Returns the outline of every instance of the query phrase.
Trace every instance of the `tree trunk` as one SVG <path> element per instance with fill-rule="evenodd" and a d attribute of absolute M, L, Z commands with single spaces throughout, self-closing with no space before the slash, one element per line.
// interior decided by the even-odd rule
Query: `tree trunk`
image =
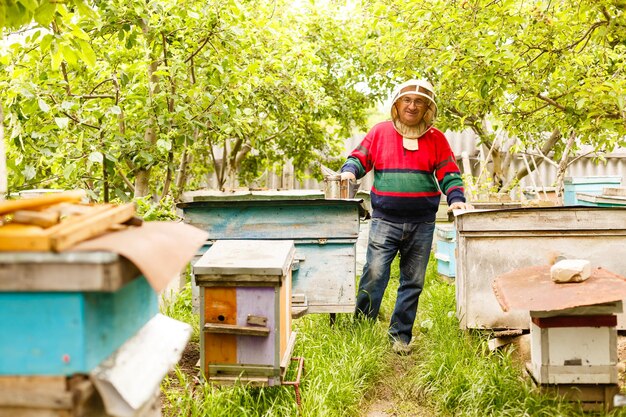
<path fill-rule="evenodd" d="M 179 168 L 176 175 L 175 182 L 175 193 L 174 197 L 177 201 L 184 191 L 184 187 L 187 181 L 187 168 L 193 156 L 186 151 L 188 150 L 184 148 L 180 163 Z"/>
<path fill-rule="evenodd" d="M 151 51 L 148 55 L 149 62 L 148 69 L 148 76 L 149 82 L 147 106 L 152 108 L 154 95 L 158 92 L 158 77 L 155 73 L 159 65 L 158 60 Z M 150 184 L 150 168 L 139 167 L 136 172 L 134 197 L 139 198 L 149 195 L 150 191 L 149 182 Z M 149 118 L 144 136 L 144 140 L 149 143 L 150 147 L 156 142 L 156 122 L 153 116 L 149 116 Z M 142 19 L 139 23 L 142 29 L 144 35 L 149 45 L 152 37 L 151 31 L 146 22 Z"/>
<path fill-rule="evenodd" d="M 569 138 L 562 155 L 561 160 L 558 166 L 556 180 L 555 184 L 556 188 L 556 196 L 558 201 L 562 204 L 563 188 L 564 179 L 567 168 L 569 164 L 569 156 L 570 150 L 574 142 L 576 136 L 574 131 L 572 131 Z"/>
<path fill-rule="evenodd" d="M 6 162 L 6 151 L 4 137 L 5 137 L 4 130 L 4 114 L 2 105 L 0 102 L 0 201 L 5 200 L 7 195 L 8 189 L 8 174 Z"/>
<path fill-rule="evenodd" d="M 141 169 L 137 171 L 135 179 L 135 195 L 134 193 L 135 198 L 143 197 L 149 194 L 149 180 L 150 176 L 149 174 L 149 170 Z"/>
<path fill-rule="evenodd" d="M 137 198 L 144 197 L 150 194 L 150 189 L 149 185 L 150 177 L 150 168 L 141 167 L 137 170 L 135 180 L 135 190 L 134 197 Z M 152 144 L 156 141 L 156 136 L 152 127 L 148 127 L 144 135 L 144 139 L 148 142 Z"/>

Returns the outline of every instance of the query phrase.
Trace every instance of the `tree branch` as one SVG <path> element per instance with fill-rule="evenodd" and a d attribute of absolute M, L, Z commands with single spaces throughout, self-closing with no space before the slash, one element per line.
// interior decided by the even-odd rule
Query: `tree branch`
<path fill-rule="evenodd" d="M 85 126 L 96 130 L 100 130 L 100 127 L 82 121 L 76 117 L 67 112 L 68 111 L 61 110 L 60 112 L 72 120 L 76 123 L 80 125 L 84 125 Z M 56 106 L 59 103 L 55 100 L 54 96 L 50 94 L 49 96 L 55 104 Z"/>
<path fill-rule="evenodd" d="M 186 59 L 185 59 L 184 63 L 186 63 L 193 60 L 193 59 L 197 54 L 201 52 L 204 47 L 210 40 L 210 36 L 207 36 L 203 41 L 199 47 Z"/>

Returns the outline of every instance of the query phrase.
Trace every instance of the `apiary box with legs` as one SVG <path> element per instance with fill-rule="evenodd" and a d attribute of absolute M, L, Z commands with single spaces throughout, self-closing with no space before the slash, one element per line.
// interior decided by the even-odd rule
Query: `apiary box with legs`
<path fill-rule="evenodd" d="M 221 240 L 214 243 L 211 247 L 193 266 L 196 283 L 200 286 L 201 360 L 201 368 L 207 380 L 217 383 L 228 384 L 239 381 L 257 385 L 276 385 L 281 383 L 281 378 L 290 362 L 296 334 L 291 331 L 291 267 L 295 253 L 294 241 L 290 240 Z"/>

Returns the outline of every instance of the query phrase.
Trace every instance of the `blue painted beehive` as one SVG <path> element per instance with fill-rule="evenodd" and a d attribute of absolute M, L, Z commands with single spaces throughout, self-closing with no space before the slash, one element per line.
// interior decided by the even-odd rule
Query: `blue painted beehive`
<path fill-rule="evenodd" d="M 576 194 L 579 193 L 583 193 L 595 195 L 600 195 L 605 187 L 612 187 L 619 186 L 622 180 L 622 176 L 581 176 L 579 177 L 566 177 L 564 180 L 564 195 L 563 206 L 581 205 L 593 205 L 577 199 Z"/>
<path fill-rule="evenodd" d="M 435 235 L 436 239 L 435 246 L 436 246 L 435 257 L 437 260 L 437 267 L 438 273 L 450 277 L 456 277 L 456 262 L 455 258 L 456 242 L 456 232 L 452 224 L 437 224 Z"/>
<path fill-rule="evenodd" d="M 76 263 L 76 259 L 90 257 L 88 253 L 78 254 L 60 269 L 58 259 L 48 268 L 45 263 L 24 262 L 20 265 L 30 270 L 31 284 L 36 281 L 38 287 L 49 289 L 40 291 L 31 287 L 15 291 L 15 284 L 8 280 L 4 273 L 0 274 L 0 375 L 70 375 L 78 373 L 88 373 L 110 355 L 158 313 L 158 296 L 143 276 L 136 275 L 130 279 L 127 273 L 123 280 L 118 276 L 123 268 L 113 268 L 104 274 L 106 291 L 99 291 L 95 289 L 66 291 L 55 288 L 64 284 L 70 287 L 81 286 L 80 281 L 88 283 L 90 270 L 95 277 L 97 268 L 103 268 L 108 264 L 119 266 L 120 258 L 116 255 L 100 257 L 104 264 L 98 262 L 87 264 Z M 65 279 L 46 282 L 37 280 L 37 271 L 54 271 L 65 269 Z M 13 270 L 15 281 L 25 282 L 16 278 L 21 275 L 18 268 Z M 39 256 L 35 252 L 27 256 Z M 9 265 L 0 259 L 3 266 Z M 57 254 L 60 259 L 65 255 Z"/>
<path fill-rule="evenodd" d="M 340 199 L 326 200 L 321 192 L 292 190 L 287 192 L 243 192 L 238 194 L 205 192 L 189 193 L 185 197 L 188 201 L 177 205 L 185 222 L 208 232 L 210 241 L 198 252 L 197 259 L 211 247 L 212 241 L 221 240 L 243 240 L 260 239 L 291 240 L 295 242 L 297 266 L 293 267 L 292 294 L 302 294 L 307 298 L 307 313 L 346 313 L 354 311 L 356 264 L 356 244 L 359 233 L 359 206 L 362 201 L 355 199 Z"/>

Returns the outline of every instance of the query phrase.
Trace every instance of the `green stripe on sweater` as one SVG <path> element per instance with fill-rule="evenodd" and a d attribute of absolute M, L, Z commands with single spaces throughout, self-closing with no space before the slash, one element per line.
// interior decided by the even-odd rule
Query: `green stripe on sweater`
<path fill-rule="evenodd" d="M 444 177 L 440 184 L 441 185 L 441 189 L 445 192 L 452 187 L 456 186 L 461 187 L 463 187 L 463 182 L 460 174 L 456 173 L 449 173 L 444 176 Z"/>
<path fill-rule="evenodd" d="M 414 172 L 393 172 L 377 171 L 375 174 L 374 185 L 376 189 L 380 191 L 397 192 L 435 192 L 439 190 L 435 179 L 431 174 L 429 174 Z"/>

